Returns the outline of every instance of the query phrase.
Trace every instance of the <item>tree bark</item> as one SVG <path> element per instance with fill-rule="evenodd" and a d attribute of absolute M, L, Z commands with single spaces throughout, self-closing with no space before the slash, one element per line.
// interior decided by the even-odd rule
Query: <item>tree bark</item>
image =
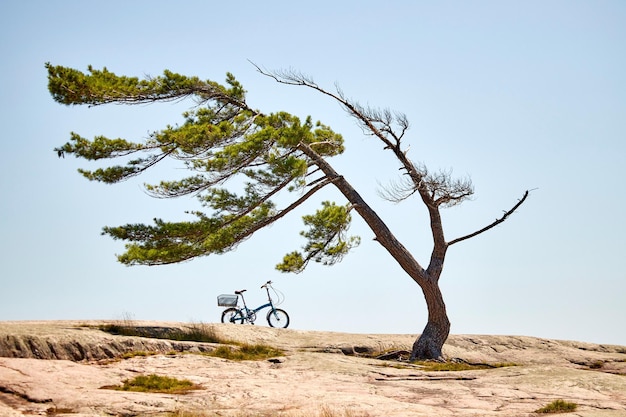
<path fill-rule="evenodd" d="M 428 321 L 423 332 L 417 339 L 413 345 L 410 361 L 421 359 L 425 359 L 444 360 L 442 350 L 444 344 L 448 337 L 450 330 L 450 323 L 447 315 L 446 308 L 440 288 L 437 279 L 431 279 L 421 286 L 428 308 Z"/>

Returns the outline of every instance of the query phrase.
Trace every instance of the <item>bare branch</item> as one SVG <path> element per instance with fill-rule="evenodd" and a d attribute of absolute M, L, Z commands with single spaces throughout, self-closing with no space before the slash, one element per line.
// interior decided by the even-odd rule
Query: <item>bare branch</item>
<path fill-rule="evenodd" d="M 391 180 L 387 186 L 382 186 L 376 191 L 380 198 L 395 203 L 399 203 L 407 199 L 418 191 L 418 189 L 411 179 L 405 176 L 401 176 L 398 180 Z"/>
<path fill-rule="evenodd" d="M 470 178 L 457 179 L 453 179 L 451 175 L 451 171 L 441 171 L 431 174 L 424 165 L 414 165 L 413 170 L 414 175 L 404 176 L 397 181 L 391 182 L 387 187 L 383 187 L 378 193 L 380 197 L 392 202 L 398 203 L 406 199 L 415 193 L 420 192 L 427 205 L 435 207 L 451 207 L 461 203 L 473 195 L 474 191 Z"/>
<path fill-rule="evenodd" d="M 505 212 L 503 216 L 495 221 L 489 225 L 477 231 L 462 237 L 453 240 L 448 243 L 448 247 L 449 246 L 462 241 L 476 236 L 494 227 L 503 222 L 521 206 L 529 195 L 529 191 L 527 190 L 519 201 L 510 210 Z"/>
<path fill-rule="evenodd" d="M 365 134 L 375 136 L 384 144 L 384 148 L 392 151 L 410 178 L 414 187 L 420 194 L 425 204 L 432 206 L 436 204 L 430 196 L 423 180 L 424 175 L 420 172 L 418 167 L 407 157 L 408 148 L 402 150 L 401 141 L 409 127 L 408 117 L 401 113 L 393 113 L 388 110 L 381 110 L 364 107 L 348 99 L 340 88 L 336 87 L 337 94 L 330 92 L 320 87 L 309 77 L 293 70 L 287 71 L 268 71 L 252 63 L 261 74 L 269 77 L 282 84 L 304 86 L 315 90 L 337 101 L 351 116 L 355 118 Z M 459 201 L 463 198 L 441 200 L 438 204 L 447 204 L 453 201 Z M 406 198 L 406 194 L 401 192 L 402 196 L 395 196 L 391 199 Z"/>
<path fill-rule="evenodd" d="M 279 83 L 284 84 L 308 87 L 330 97 L 336 101 L 353 117 L 357 120 L 363 129 L 364 133 L 378 137 L 385 145 L 385 149 L 392 149 L 396 154 L 401 153 L 400 145 L 400 141 L 409 126 L 408 118 L 403 113 L 393 113 L 388 110 L 382 110 L 365 107 L 347 98 L 339 87 L 336 85 L 336 94 L 324 89 L 314 82 L 312 78 L 294 70 L 282 71 L 269 71 L 251 62 L 254 65 L 258 72 L 273 79 Z M 398 125 L 401 128 L 399 133 L 395 132 L 394 125 Z"/>

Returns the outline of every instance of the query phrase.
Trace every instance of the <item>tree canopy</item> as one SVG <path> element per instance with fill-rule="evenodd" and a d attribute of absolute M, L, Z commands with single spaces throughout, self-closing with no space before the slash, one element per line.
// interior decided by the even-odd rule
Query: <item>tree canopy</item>
<path fill-rule="evenodd" d="M 60 156 L 70 154 L 86 160 L 117 159 L 127 157 L 124 164 L 94 170 L 80 169 L 80 173 L 89 180 L 114 184 L 138 175 L 167 158 L 180 161 L 190 174 L 184 178 L 145 185 L 147 192 L 154 197 L 169 198 L 191 195 L 198 199 L 203 209 L 189 212 L 195 219 L 183 222 L 171 222 L 156 218 L 153 225 L 133 224 L 104 228 L 104 233 L 127 242 L 125 253 L 118 256 L 119 261 L 128 265 L 154 265 L 175 263 L 201 256 L 223 253 L 232 249 L 255 232 L 279 219 L 331 182 L 312 167 L 312 161 L 297 147 L 306 144 L 321 157 L 331 157 L 344 152 L 343 137 L 326 126 L 309 118 L 303 121 L 287 112 L 264 114 L 251 108 L 245 102 L 245 90 L 232 74 L 226 74 L 226 85 L 165 71 L 162 76 L 143 79 L 116 75 L 106 69 L 98 70 L 88 67 L 88 73 L 69 68 L 47 64 L 50 91 L 55 101 L 67 105 L 100 105 L 110 103 L 138 104 L 194 98 L 196 106 L 184 114 L 184 124 L 153 132 L 142 142 L 98 136 L 91 140 L 71 132 L 70 141 L 55 149 Z M 282 271 L 300 272 L 310 260 L 332 265 L 343 257 L 350 248 L 358 244 L 358 238 L 344 236 L 351 219 L 349 207 L 325 202 L 320 210 L 304 218 L 309 230 L 301 233 L 308 240 L 303 252 L 289 253 L 278 267 Z M 271 199 L 281 191 L 294 194 L 294 201 L 286 207 L 278 207 Z M 237 192 L 225 187 L 226 183 L 237 185 L 241 190 Z"/>

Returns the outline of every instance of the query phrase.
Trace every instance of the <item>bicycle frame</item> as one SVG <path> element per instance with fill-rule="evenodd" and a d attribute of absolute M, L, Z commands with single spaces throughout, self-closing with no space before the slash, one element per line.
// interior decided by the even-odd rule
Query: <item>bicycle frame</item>
<path fill-rule="evenodd" d="M 267 293 L 268 299 L 269 302 L 253 309 L 248 308 L 244 298 L 243 291 L 240 291 L 238 295 L 240 295 L 243 303 L 243 308 L 238 309 L 241 313 L 242 317 L 248 322 L 253 324 L 256 319 L 256 313 L 264 309 L 265 308 L 270 307 L 272 312 L 275 312 L 276 309 L 273 303 L 268 286 L 271 284 L 268 282 L 261 287 L 265 288 Z"/>
<path fill-rule="evenodd" d="M 250 316 L 250 313 L 256 314 L 258 312 L 263 309 L 267 307 L 271 307 L 273 311 L 274 309 L 272 303 L 267 303 L 259 307 L 252 309 L 248 308 L 245 304 L 245 302 L 244 301 L 244 306 L 241 310 L 243 311 L 241 312 L 245 312 L 249 313 L 245 316 Z"/>

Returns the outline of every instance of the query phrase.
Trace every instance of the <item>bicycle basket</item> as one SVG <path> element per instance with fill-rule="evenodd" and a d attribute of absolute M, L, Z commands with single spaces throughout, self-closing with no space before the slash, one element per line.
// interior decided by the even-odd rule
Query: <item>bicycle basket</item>
<path fill-rule="evenodd" d="M 227 307 L 233 307 L 237 306 L 238 296 L 236 295 L 226 294 L 221 295 L 217 296 L 218 306 Z"/>

